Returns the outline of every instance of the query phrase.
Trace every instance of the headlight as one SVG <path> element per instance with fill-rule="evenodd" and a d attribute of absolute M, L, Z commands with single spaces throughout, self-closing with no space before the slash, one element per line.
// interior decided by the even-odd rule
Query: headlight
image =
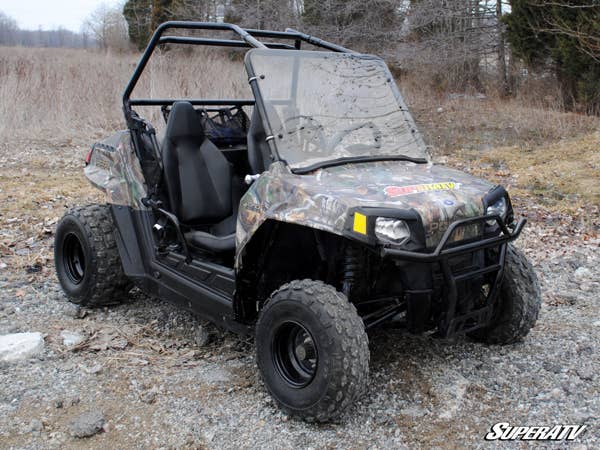
<path fill-rule="evenodd" d="M 410 239 L 411 235 L 407 222 L 403 220 L 396 220 L 396 219 L 377 217 L 375 224 L 375 234 L 377 238 L 383 241 L 399 245 L 406 243 Z"/>
<path fill-rule="evenodd" d="M 500 216 L 502 219 L 506 219 L 507 207 L 507 202 L 505 197 L 501 197 L 500 199 L 493 204 L 487 207 L 486 215 L 491 215 L 491 214 Z M 495 220 L 486 221 L 488 225 L 493 225 L 497 222 Z"/>

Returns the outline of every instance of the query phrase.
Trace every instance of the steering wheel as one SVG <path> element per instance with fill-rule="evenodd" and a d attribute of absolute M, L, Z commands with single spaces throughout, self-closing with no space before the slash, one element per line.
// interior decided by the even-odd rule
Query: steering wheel
<path fill-rule="evenodd" d="M 362 143 L 352 144 L 346 147 L 347 150 L 351 151 L 358 151 L 372 149 L 377 149 L 381 148 L 382 134 L 379 128 L 371 121 L 353 125 L 336 133 L 329 141 L 329 150 L 333 150 L 336 146 L 340 144 L 346 136 L 355 131 L 368 126 L 372 131 L 374 144 L 366 144 Z"/>
<path fill-rule="evenodd" d="M 282 126 L 283 130 L 290 135 L 295 134 L 297 135 L 298 143 L 304 151 L 307 151 L 310 144 L 313 144 L 316 149 L 328 150 L 327 140 L 323 131 L 323 125 L 312 116 L 302 115 L 298 115 L 286 118 Z"/>
<path fill-rule="evenodd" d="M 368 144 L 359 143 L 350 145 L 345 148 L 351 152 L 381 148 L 382 134 L 380 130 L 372 121 L 356 124 L 339 131 L 329 139 L 325 136 L 323 125 L 312 116 L 300 115 L 287 118 L 284 122 L 283 129 L 289 134 L 298 134 L 298 142 L 304 151 L 308 150 L 308 145 L 312 143 L 316 148 L 328 152 L 332 151 L 335 147 L 341 143 L 346 136 L 355 131 L 368 126 L 372 131 L 374 144 Z M 295 125 L 290 126 L 289 124 L 294 124 L 295 121 Z"/>

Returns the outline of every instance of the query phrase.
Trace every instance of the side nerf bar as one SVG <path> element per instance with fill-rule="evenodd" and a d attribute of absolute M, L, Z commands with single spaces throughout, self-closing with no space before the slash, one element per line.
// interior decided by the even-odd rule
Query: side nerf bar
<path fill-rule="evenodd" d="M 381 249 L 382 256 L 396 258 L 414 262 L 433 262 L 478 250 L 494 247 L 510 242 L 518 238 L 527 221 L 525 217 L 520 218 L 512 230 L 508 228 L 501 217 L 497 215 L 486 215 L 460 220 L 452 223 L 445 232 L 435 249 L 431 252 L 422 252 L 410 251 L 387 247 Z M 495 220 L 498 225 L 501 232 L 500 235 L 470 242 L 463 244 L 448 246 L 449 241 L 457 229 L 472 224 L 485 222 Z"/>

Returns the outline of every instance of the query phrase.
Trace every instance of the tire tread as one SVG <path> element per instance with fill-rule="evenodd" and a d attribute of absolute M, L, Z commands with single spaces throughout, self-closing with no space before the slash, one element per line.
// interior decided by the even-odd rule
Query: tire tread
<path fill-rule="evenodd" d="M 102 306 L 119 304 L 133 285 L 124 273 L 114 234 L 114 224 L 109 205 L 90 204 L 83 206 L 73 207 L 65 213 L 64 217 L 73 216 L 83 226 L 91 251 L 92 265 L 95 269 L 95 273 L 92 273 L 91 287 L 87 296 L 83 298 L 71 300 L 84 306 Z"/>
<path fill-rule="evenodd" d="M 331 382 L 324 397 L 308 409 L 300 410 L 293 410 L 282 404 L 274 397 L 280 408 L 288 415 L 308 421 L 325 422 L 337 419 L 357 399 L 361 396 L 367 386 L 370 356 L 367 335 L 362 321 L 355 308 L 343 294 L 321 281 L 304 279 L 289 282 L 274 291 L 263 307 L 257 325 L 257 330 L 261 325 L 262 314 L 280 299 L 292 298 L 310 308 L 317 317 L 323 330 L 327 332 L 331 340 L 339 340 L 341 348 L 345 350 L 332 361 Z"/>
<path fill-rule="evenodd" d="M 503 302 L 504 309 L 500 314 L 499 320 L 488 327 L 474 332 L 470 335 L 477 340 L 490 344 L 512 344 L 520 341 L 527 335 L 538 319 L 541 303 L 541 292 L 538 279 L 533 267 L 521 250 L 509 244 L 507 248 L 504 277 L 498 302 Z"/>

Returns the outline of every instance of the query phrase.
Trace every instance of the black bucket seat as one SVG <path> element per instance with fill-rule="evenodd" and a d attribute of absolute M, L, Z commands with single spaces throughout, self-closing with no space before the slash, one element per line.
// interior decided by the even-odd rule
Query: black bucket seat
<path fill-rule="evenodd" d="M 175 214 L 183 226 L 191 231 L 183 233 L 189 246 L 215 253 L 233 251 L 235 247 L 235 230 L 238 203 L 241 195 L 241 188 L 233 184 L 232 167 L 220 150 L 206 137 L 197 113 L 190 102 L 175 102 L 169 115 L 164 140 L 162 146 L 162 157 L 164 169 L 164 182 L 166 186 L 171 212 Z"/>

